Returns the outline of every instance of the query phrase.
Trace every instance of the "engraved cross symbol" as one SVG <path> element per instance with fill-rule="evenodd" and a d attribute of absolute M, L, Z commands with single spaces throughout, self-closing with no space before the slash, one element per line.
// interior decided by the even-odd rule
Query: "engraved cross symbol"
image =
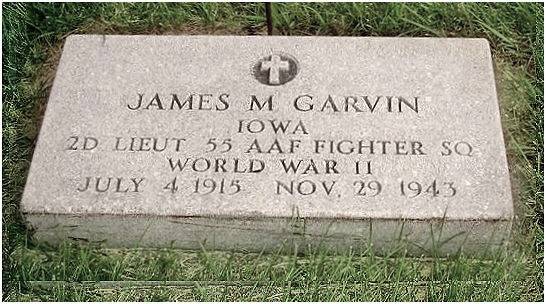
<path fill-rule="evenodd" d="M 281 59 L 279 55 L 272 55 L 270 61 L 263 61 L 261 64 L 261 71 L 265 72 L 269 70 L 269 83 L 275 85 L 280 84 L 280 71 L 289 71 L 289 62 Z"/>

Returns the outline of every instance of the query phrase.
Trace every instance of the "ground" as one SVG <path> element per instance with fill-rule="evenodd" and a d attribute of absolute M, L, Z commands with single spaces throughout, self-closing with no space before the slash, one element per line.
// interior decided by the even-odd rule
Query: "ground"
<path fill-rule="evenodd" d="M 543 301 L 543 114 L 543 3 L 451 3 L 407 4 L 401 3 L 273 4 L 274 34 L 289 35 L 483 37 L 490 41 L 496 66 L 503 125 L 518 217 L 515 226 L 511 248 L 491 259 L 480 259 L 462 256 L 417 258 L 401 256 L 375 256 L 372 251 L 361 254 L 334 255 L 321 251 L 303 256 L 285 254 L 262 254 L 173 250 L 111 250 L 66 244 L 56 249 L 33 243 L 19 213 L 19 205 L 35 142 L 64 37 L 75 33 L 266 35 L 264 4 L 259 3 L 235 4 L 140 3 L 76 4 L 50 4 L 46 3 L 3 4 L 2 147 L 2 224 L 3 301 L 51 300 L 62 301 L 172 300 L 353 301 Z"/>

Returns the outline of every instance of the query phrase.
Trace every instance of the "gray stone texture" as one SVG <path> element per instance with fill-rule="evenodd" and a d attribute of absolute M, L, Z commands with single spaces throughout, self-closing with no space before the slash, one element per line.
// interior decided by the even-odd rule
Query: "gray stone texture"
<path fill-rule="evenodd" d="M 251 250 L 274 250 L 280 246 L 304 248 L 322 246 L 337 250 L 361 249 L 371 242 L 378 251 L 387 252 L 400 241 L 407 243 L 413 254 L 429 254 L 433 249 L 446 256 L 461 250 L 474 254 L 504 245 L 509 236 L 514 211 L 489 42 L 483 39 L 323 37 L 124 36 L 71 35 L 66 40 L 33 158 L 22 202 L 22 209 L 38 240 L 55 244 L 70 239 L 104 242 L 105 246 L 138 246 Z M 236 158 L 246 165 L 251 158 L 263 161 L 267 165 L 262 173 L 204 172 L 172 172 L 168 160 L 189 158 L 226 159 L 226 167 L 230 171 Z M 275 54 L 287 54 L 296 59 L 299 68 L 295 77 L 282 85 L 266 85 L 255 78 L 257 61 Z M 131 137 L 184 138 L 179 151 L 174 151 L 175 141 L 164 151 L 114 151 L 117 136 L 126 148 Z M 390 141 L 385 154 L 379 152 L 380 143 L 376 143 L 375 153 L 352 154 L 329 153 L 328 140 Z M 132 189 L 131 178 L 144 178 L 137 192 L 81 191 L 87 177 L 123 178 L 119 190 Z M 242 190 L 236 194 L 194 194 L 196 178 L 212 178 L 219 184 L 222 178 L 228 186 L 234 179 L 239 179 Z M 288 174 L 283 172 L 280 159 L 315 159 L 320 174 Z M 277 193 L 276 181 L 291 182 L 310 180 L 316 184 L 316 193 L 308 195 Z M 206 94 L 203 107 L 213 110 L 170 110 L 172 93 L 182 101 L 192 94 Z M 272 120 L 292 120 L 290 132 L 300 119 L 309 134 L 274 134 L 268 123 Z M 393 112 L 387 111 L 386 96 L 419 97 L 418 112 L 393 102 Z M 368 96 L 368 101 L 380 100 L 374 113 L 361 98 L 357 105 L 364 111 L 346 110 L 346 96 Z M 268 151 L 275 137 L 283 146 L 285 153 L 246 153 L 255 139 Z M 266 121 L 266 129 L 260 133 L 238 132 L 239 119 L 247 123 L 254 119 Z M 273 95 L 274 110 L 248 111 L 252 94 L 262 100 Z M 230 139 L 233 147 L 229 152 L 207 152 L 209 138 Z M 396 155 L 394 141 L 404 142 L 401 152 L 410 151 L 410 141 L 421 142 L 424 155 Z M 154 105 L 146 109 L 131 110 L 141 93 L 146 104 L 158 93 L 164 110 Z M 372 174 L 354 174 L 354 161 L 371 161 Z M 381 182 L 381 193 L 366 187 L 366 195 L 356 195 L 362 182 Z M 455 154 L 454 147 L 459 141 L 472 145 L 471 156 Z M 324 160 L 336 160 L 339 174 L 324 174 Z M 88 151 L 81 150 L 84 136 L 98 139 L 97 148 Z M 311 111 L 297 111 L 294 107 L 295 98 L 306 93 L 314 97 L 300 99 L 302 107 L 315 106 Z M 296 153 L 286 153 L 290 139 L 302 140 Z M 163 188 L 175 177 L 179 187 L 176 193 Z M 314 140 L 325 140 L 325 147 L 319 154 L 314 152 Z M 228 93 L 229 108 L 223 112 L 219 96 Z M 420 195 L 407 186 L 414 180 L 423 187 Z M 340 111 L 324 105 L 330 94 Z M 335 181 L 332 192 L 327 196 L 322 181 L 329 187 Z M 429 187 L 435 179 L 438 192 L 435 196 Z M 459 144 L 460 154 L 467 154 L 467 145 Z M 311 183 L 306 183 L 301 190 L 309 190 Z"/>

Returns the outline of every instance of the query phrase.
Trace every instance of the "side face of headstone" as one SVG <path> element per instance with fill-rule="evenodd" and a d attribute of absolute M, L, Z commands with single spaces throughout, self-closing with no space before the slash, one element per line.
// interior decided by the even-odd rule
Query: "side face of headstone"
<path fill-rule="evenodd" d="M 484 39 L 293 37 L 135 36 L 74 35 L 67 38 L 39 136 L 22 202 L 22 209 L 38 240 L 54 243 L 71 239 L 102 242 L 107 246 L 168 246 L 192 248 L 271 250 L 281 245 L 323 245 L 334 249 L 359 248 L 371 243 L 379 250 L 390 251 L 393 244 L 401 241 L 446 254 L 462 249 L 471 252 L 502 245 L 510 233 L 513 205 L 489 44 Z"/>

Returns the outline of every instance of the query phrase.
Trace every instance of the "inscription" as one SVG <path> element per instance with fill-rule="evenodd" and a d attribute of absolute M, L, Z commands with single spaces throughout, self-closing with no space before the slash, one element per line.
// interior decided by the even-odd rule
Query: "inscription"
<path fill-rule="evenodd" d="M 92 172 L 73 186 L 76 193 L 110 193 L 114 195 L 125 195 L 147 191 L 164 191 L 170 195 L 191 197 L 213 195 L 238 196 L 253 190 L 254 182 L 268 176 L 275 177 L 259 191 L 278 197 L 307 197 L 322 196 L 339 198 L 350 197 L 363 203 L 387 195 L 395 195 L 412 200 L 417 198 L 448 199 L 458 195 L 461 186 L 437 176 L 421 179 L 401 175 L 388 180 L 378 177 L 385 173 L 385 165 L 397 158 L 408 162 L 432 156 L 446 158 L 472 158 L 477 151 L 476 144 L 465 138 L 448 138 L 435 142 L 425 141 L 419 138 L 370 138 L 366 136 L 354 137 L 358 132 L 347 132 L 353 135 L 325 138 L 319 136 L 309 119 L 301 115 L 308 112 L 335 114 L 351 113 L 420 115 L 430 98 L 395 95 L 350 95 L 330 94 L 324 95 L 302 94 L 282 100 L 276 95 L 251 94 L 243 98 L 232 98 L 229 93 L 139 93 L 134 100 L 126 102 L 125 107 L 131 113 L 153 110 L 160 111 L 174 110 L 219 112 L 236 110 L 248 114 L 243 117 L 231 116 L 228 129 L 215 129 L 212 118 L 209 136 L 200 137 L 192 135 L 191 126 L 182 134 L 162 129 L 162 136 L 151 136 L 144 134 L 102 136 L 98 134 L 75 134 L 68 136 L 62 144 L 66 153 L 99 153 L 103 151 L 143 154 L 148 153 L 157 158 L 163 168 L 158 178 L 96 175 Z M 290 68 L 288 62 L 277 56 L 272 56 L 269 61 L 262 61 L 260 71 L 267 71 L 270 84 L 281 83 L 283 72 Z M 288 109 L 295 117 L 278 116 L 279 109 Z M 182 129 L 173 125 L 173 130 Z"/>
<path fill-rule="evenodd" d="M 388 113 L 398 114 L 402 113 L 417 114 L 421 111 L 426 98 L 418 96 L 384 95 L 336 95 L 332 94 L 326 95 L 301 94 L 293 97 L 280 100 L 274 95 L 262 96 L 254 93 L 244 100 L 234 100 L 229 93 L 214 94 L 210 93 L 169 94 L 154 92 L 156 93 L 137 93 L 134 101 L 127 101 L 125 105 L 128 110 L 133 111 L 209 111 L 221 112 L 233 110 L 235 104 L 239 106 L 244 106 L 246 111 L 273 111 L 278 108 L 279 104 L 285 104 L 289 103 L 295 112 L 342 113 L 381 114 Z"/>

